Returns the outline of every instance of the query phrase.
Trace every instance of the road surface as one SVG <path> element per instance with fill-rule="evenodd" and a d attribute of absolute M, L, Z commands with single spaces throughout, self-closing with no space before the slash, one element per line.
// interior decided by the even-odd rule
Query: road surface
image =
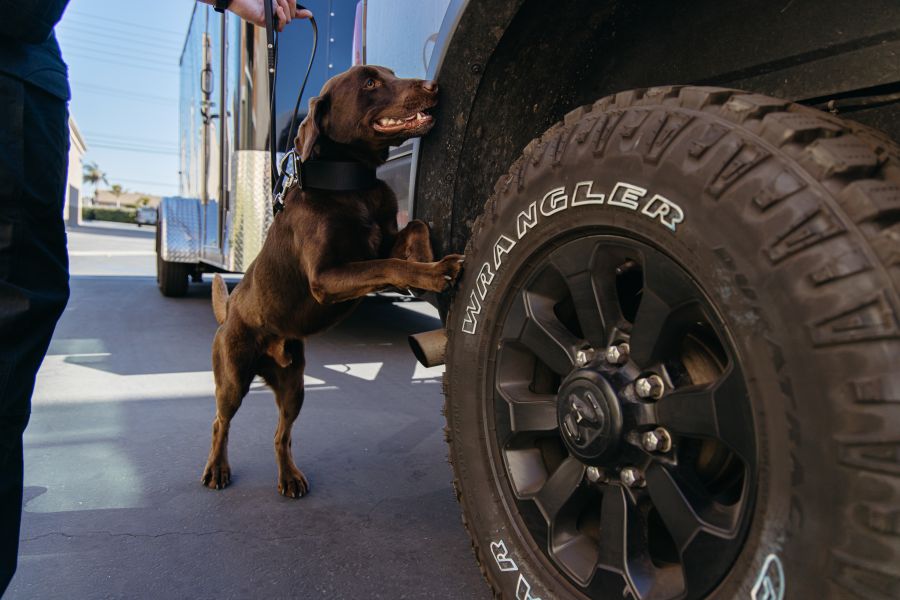
<path fill-rule="evenodd" d="M 370 299 L 343 324 L 307 343 L 307 399 L 294 431 L 293 454 L 311 483 L 311 495 L 295 501 L 277 494 L 273 438 L 276 416 L 273 394 L 262 384 L 255 383 L 232 424 L 229 451 L 234 480 L 224 492 L 203 488 L 199 480 L 208 449 L 214 404 L 209 348 L 216 328 L 209 301 L 210 283 L 193 284 L 187 299 L 163 299 L 154 281 L 153 229 L 98 223 L 70 232 L 72 295 L 38 379 L 31 421 L 25 436 L 25 498 L 19 568 L 6 599 L 181 598 L 487 598 L 488 592 L 475 563 L 453 493 L 442 428 L 440 372 L 419 367 L 407 347 L 405 335 L 438 327 L 433 310 L 423 303 Z"/>

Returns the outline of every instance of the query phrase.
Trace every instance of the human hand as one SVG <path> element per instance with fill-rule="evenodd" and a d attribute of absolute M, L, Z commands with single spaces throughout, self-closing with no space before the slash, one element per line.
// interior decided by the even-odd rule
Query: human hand
<path fill-rule="evenodd" d="M 265 27 L 265 8 L 263 2 L 268 0 L 232 0 L 229 10 L 248 22 L 261 27 Z M 297 10 L 295 0 L 271 0 L 276 18 L 276 29 L 280 32 L 294 18 L 307 19 L 313 16 L 310 10 Z"/>

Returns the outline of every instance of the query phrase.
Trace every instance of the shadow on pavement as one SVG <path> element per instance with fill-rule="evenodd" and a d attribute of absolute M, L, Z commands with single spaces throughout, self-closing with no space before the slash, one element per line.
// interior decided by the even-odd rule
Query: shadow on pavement
<path fill-rule="evenodd" d="M 210 282 L 192 284 L 186 298 L 164 298 L 151 277 L 72 277 L 70 302 L 57 328 L 48 356 L 63 356 L 65 362 L 121 375 L 209 371 L 211 346 L 217 327 L 210 304 Z M 406 342 L 407 335 L 438 328 L 439 320 L 416 311 L 419 301 L 397 303 L 393 298 L 377 297 L 366 298 L 347 319 L 328 331 L 308 338 L 307 353 L 326 346 L 336 353 L 335 361 L 340 362 L 341 345 L 393 346 L 403 349 L 403 359 L 414 360 Z"/>

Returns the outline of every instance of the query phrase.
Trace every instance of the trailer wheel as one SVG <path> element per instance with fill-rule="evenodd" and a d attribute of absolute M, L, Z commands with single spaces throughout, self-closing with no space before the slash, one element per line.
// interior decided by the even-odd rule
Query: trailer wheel
<path fill-rule="evenodd" d="M 179 263 L 166 261 L 161 258 L 160 251 L 161 243 L 160 245 L 161 228 L 157 226 L 156 235 L 156 246 L 157 284 L 162 294 L 167 297 L 182 297 L 186 295 L 189 287 L 189 281 L 194 265 L 186 263 Z"/>
<path fill-rule="evenodd" d="M 529 145 L 496 187 L 472 230 L 462 282 L 450 310 L 445 391 L 450 455 L 463 516 L 486 579 L 502 598 L 889 598 L 900 597 L 900 320 L 900 161 L 897 146 L 875 131 L 783 100 L 718 88 L 670 87 L 622 93 L 576 110 Z"/>

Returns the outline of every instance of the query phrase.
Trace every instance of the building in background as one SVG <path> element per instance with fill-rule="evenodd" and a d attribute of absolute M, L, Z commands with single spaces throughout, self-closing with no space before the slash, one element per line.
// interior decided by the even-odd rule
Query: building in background
<path fill-rule="evenodd" d="M 113 189 L 96 190 L 93 205 L 101 207 L 126 207 L 145 206 L 156 207 L 160 204 L 161 197 L 153 194 L 122 190 L 117 196 Z"/>
<path fill-rule="evenodd" d="M 68 225 L 78 225 L 81 221 L 81 213 L 83 178 L 83 163 L 82 159 L 87 149 L 85 142 L 73 117 L 69 116 L 69 125 L 70 144 L 69 151 L 67 184 L 63 214 Z"/>

